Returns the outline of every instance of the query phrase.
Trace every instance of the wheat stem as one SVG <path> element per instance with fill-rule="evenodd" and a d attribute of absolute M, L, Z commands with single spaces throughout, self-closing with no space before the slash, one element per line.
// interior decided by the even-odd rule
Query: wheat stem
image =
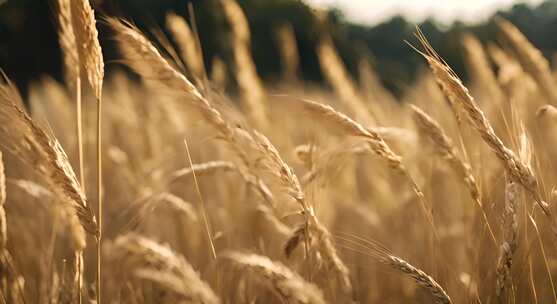
<path fill-rule="evenodd" d="M 98 226 L 99 232 L 97 240 L 97 287 L 97 304 L 101 304 L 101 286 L 102 286 L 101 282 L 102 274 L 101 276 L 102 262 L 102 227 L 103 221 L 102 178 L 102 99 L 98 97 L 97 104 L 97 192 L 98 214 Z"/>
<path fill-rule="evenodd" d="M 195 172 L 188 144 L 186 139 L 184 139 L 184 142 L 186 149 L 189 164 L 192 171 L 192 175 L 194 180 L 196 191 L 201 202 L 202 210 L 202 214 L 206 232 L 212 255 L 214 260 L 216 257 L 216 252 L 215 247 L 213 241 L 210 225 L 208 219 L 204 200 L 203 200 Z"/>

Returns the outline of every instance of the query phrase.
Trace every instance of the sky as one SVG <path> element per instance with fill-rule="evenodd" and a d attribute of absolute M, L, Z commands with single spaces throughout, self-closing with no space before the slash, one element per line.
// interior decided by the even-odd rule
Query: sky
<path fill-rule="evenodd" d="M 307 0 L 305 1 L 315 6 L 328 7 L 336 7 L 342 10 L 346 17 L 352 21 L 360 23 L 373 25 L 386 20 L 395 15 L 400 14 L 415 22 L 420 22 L 431 16 L 443 24 L 449 24 L 456 20 L 473 23 L 480 22 L 486 19 L 499 9 L 510 8 L 513 4 L 522 2 L 534 5 L 543 2 L 543 0 Z"/>

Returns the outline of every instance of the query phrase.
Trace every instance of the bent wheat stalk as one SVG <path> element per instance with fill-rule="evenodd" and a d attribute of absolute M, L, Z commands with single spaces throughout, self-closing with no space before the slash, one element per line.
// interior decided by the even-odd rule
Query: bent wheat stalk
<path fill-rule="evenodd" d="M 336 237 L 342 242 L 341 246 L 345 248 L 372 258 L 383 264 L 388 266 L 394 270 L 406 275 L 412 279 L 417 284 L 424 288 L 435 299 L 435 303 L 442 304 L 451 304 L 452 300 L 442 286 L 431 276 L 419 268 L 411 264 L 405 260 L 399 257 L 394 255 L 386 248 L 378 242 L 358 237 L 350 236 L 349 235 Z"/>
<path fill-rule="evenodd" d="M 411 107 L 414 113 L 413 117 L 417 125 L 422 132 L 431 139 L 438 151 L 449 163 L 457 173 L 464 181 L 469 191 L 472 198 L 476 203 L 482 213 L 486 226 L 495 245 L 497 244 L 495 236 L 487 218 L 481 199 L 478 185 L 474 176 L 473 176 L 470 164 L 465 161 L 460 157 L 458 152 L 451 139 L 446 134 L 437 121 L 436 121 L 418 107 L 411 104 Z"/>
<path fill-rule="evenodd" d="M 188 104 L 200 112 L 206 122 L 218 132 L 220 138 L 226 142 L 234 153 L 242 162 L 243 166 L 239 169 L 243 177 L 257 192 L 266 202 L 272 204 L 274 200 L 270 192 L 266 191 L 267 187 L 260 178 L 249 169 L 249 158 L 240 143 L 240 136 L 253 143 L 253 138 L 240 133 L 238 128 L 234 128 L 223 116 L 220 111 L 211 104 L 187 78 L 172 67 L 156 48 L 137 28 L 128 22 L 114 18 L 108 18 L 107 21 L 115 31 L 119 47 L 129 67 L 145 79 L 156 83 L 166 88 L 192 98 L 193 102 Z"/>
<path fill-rule="evenodd" d="M 200 276 L 185 258 L 167 246 L 136 234 L 131 233 L 118 237 L 114 242 L 114 246 L 111 248 L 110 253 L 115 262 L 121 262 L 124 268 L 140 278 L 151 281 L 181 296 L 182 300 L 193 303 L 214 304 L 219 304 L 220 300 L 207 283 L 202 280 Z"/>
<path fill-rule="evenodd" d="M 239 4 L 234 0 L 220 0 L 224 14 L 231 28 L 231 40 L 233 51 L 234 66 L 236 77 L 245 107 L 248 114 L 258 126 L 265 128 L 268 126 L 268 111 L 265 98 L 266 92 L 263 84 L 257 72 L 256 66 L 252 59 L 250 42 L 251 36 L 248 21 Z"/>
<path fill-rule="evenodd" d="M 327 105 L 305 99 L 300 99 L 301 104 L 307 112 L 335 125 L 339 129 L 344 131 L 347 135 L 360 137 L 366 140 L 373 152 L 386 161 L 391 168 L 406 177 L 412 186 L 414 191 L 418 197 L 420 204 L 425 216 L 433 230 L 434 234 L 436 234 L 433 220 L 432 211 L 427 207 L 423 193 L 402 162 L 402 157 L 396 154 L 388 145 L 379 133 L 371 129 L 365 127 L 344 114 Z"/>
<path fill-rule="evenodd" d="M 199 84 L 204 77 L 205 73 L 204 66 L 202 59 L 202 55 L 198 53 L 198 48 L 195 37 L 187 22 L 181 17 L 173 13 L 169 13 L 166 17 L 166 25 L 172 34 L 173 38 L 176 40 L 178 47 L 181 52 L 181 57 L 185 62 L 196 84 Z"/>
<path fill-rule="evenodd" d="M 38 173 L 47 181 L 62 202 L 61 209 L 69 215 L 67 220 L 70 227 L 71 244 L 74 252 L 76 266 L 74 275 L 78 297 L 81 301 L 81 288 L 83 281 L 82 277 L 83 273 L 81 266 L 83 258 L 82 253 L 86 245 L 85 230 L 97 237 L 99 230 L 94 214 L 87 202 L 85 194 L 79 183 L 64 151 L 56 138 L 47 134 L 42 128 L 37 125 L 21 107 L 22 103 L 21 98 L 13 85 L 5 78 L 0 85 L 0 116 L 3 126 L 0 130 L 3 138 L 13 143 L 13 153 L 35 168 Z"/>
<path fill-rule="evenodd" d="M 262 134 L 254 130 L 254 138 L 262 155 L 261 162 L 268 172 L 275 176 L 286 190 L 287 194 L 300 205 L 301 212 L 305 217 L 305 221 L 301 228 L 295 231 L 291 238 L 287 242 L 285 251 L 288 255 L 297 245 L 301 240 L 305 240 L 306 257 L 310 248 L 311 232 L 315 232 L 316 238 L 316 249 L 322 256 L 326 262 L 329 269 L 332 269 L 338 278 L 345 293 L 349 293 L 353 290 L 349 277 L 349 273 L 348 269 L 339 257 L 333 244 L 328 230 L 319 221 L 312 206 L 307 201 L 298 178 L 291 167 L 283 160 L 275 146 L 271 143 L 269 139 Z"/>
<path fill-rule="evenodd" d="M 418 30 L 416 34 L 425 50 L 424 52 L 417 50 L 427 61 L 433 73 L 447 98 L 459 105 L 468 114 L 468 118 L 474 129 L 478 132 L 480 136 L 502 162 L 511 176 L 524 187 L 527 191 L 534 199 L 545 215 L 551 220 L 551 215 L 546 202 L 544 202 L 538 190 L 538 182 L 529 165 L 524 163 L 520 159 L 512 150 L 505 146 L 500 138 L 496 135 L 492 126 L 467 89 L 462 82 L 449 66 L 438 56 L 422 33 Z"/>
<path fill-rule="evenodd" d="M 82 229 L 95 236 L 98 234 L 98 227 L 94 214 L 89 205 L 66 154 L 55 137 L 49 135 L 37 124 L 31 118 L 22 108 L 22 100 L 14 85 L 4 76 L 0 83 L 0 120 L 2 124 L 0 128 L 0 133 L 5 140 L 12 144 L 11 151 L 23 161 L 37 169 L 36 171 L 52 187 L 53 191 L 61 200 L 65 206 L 73 208 L 79 219 Z"/>
<path fill-rule="evenodd" d="M 518 28 L 508 21 L 500 17 L 496 19 L 496 23 L 503 35 L 517 54 L 517 58 L 525 69 L 540 85 L 540 87 L 543 92 L 553 104 L 557 103 L 557 86 L 551 72 L 550 64 L 540 51 L 522 34 Z"/>
<path fill-rule="evenodd" d="M 302 277 L 295 273 L 279 262 L 275 262 L 264 256 L 253 254 L 247 254 L 229 251 L 220 255 L 221 259 L 227 261 L 239 269 L 249 271 L 249 273 L 266 282 L 279 294 L 282 300 L 288 303 L 325 304 L 322 292 L 314 285 L 305 281 Z"/>

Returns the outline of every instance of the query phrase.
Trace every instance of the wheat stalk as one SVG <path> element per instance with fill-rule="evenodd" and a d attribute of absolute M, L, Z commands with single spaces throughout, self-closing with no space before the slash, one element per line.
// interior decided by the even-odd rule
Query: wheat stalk
<path fill-rule="evenodd" d="M 76 101 L 76 132 L 78 143 L 79 181 L 84 193 L 86 192 L 85 185 L 84 159 L 83 144 L 82 117 L 82 107 L 80 61 L 76 38 L 73 26 L 71 5 L 69 0 L 58 0 L 57 5 L 58 28 L 59 42 L 62 50 L 66 76 L 66 81 L 75 87 Z M 75 279 L 78 292 L 78 303 L 82 303 L 82 296 L 81 292 L 83 284 L 83 252 L 76 252 L 74 256 L 77 270 Z"/>
<path fill-rule="evenodd" d="M 140 223 L 155 210 L 161 207 L 167 206 L 184 216 L 189 220 L 196 223 L 198 222 L 197 212 L 194 206 L 180 197 L 168 192 L 163 192 L 155 194 L 149 194 L 139 200 L 131 207 L 133 216 L 129 222 L 128 226 L 133 227 Z"/>
<path fill-rule="evenodd" d="M 507 148 L 499 137 L 495 133 L 492 126 L 467 89 L 451 68 L 442 61 L 431 47 L 424 36 L 418 31 L 416 34 L 426 51 L 426 53 L 421 53 L 427 61 L 437 80 L 447 98 L 452 100 L 462 108 L 468 115 L 469 121 L 479 134 L 483 140 L 503 163 L 510 175 L 525 188 L 536 201 L 538 205 L 549 219 L 551 218 L 547 203 L 543 201 L 537 189 L 538 182 L 529 165 L 522 162 L 511 149 Z"/>
<path fill-rule="evenodd" d="M 240 269 L 248 271 L 259 279 L 269 284 L 271 288 L 279 294 L 282 300 L 288 303 L 293 303 L 316 304 L 325 303 L 322 292 L 314 285 L 305 281 L 302 277 L 292 271 L 282 264 L 271 260 L 264 256 L 253 254 L 247 254 L 229 251 L 220 255 L 220 258 L 228 261 Z"/>
<path fill-rule="evenodd" d="M 285 23 L 277 28 L 276 33 L 276 38 L 280 56 L 283 76 L 286 81 L 291 82 L 296 82 L 299 68 L 299 60 L 300 62 L 294 29 L 290 23 Z"/>
<path fill-rule="evenodd" d="M 317 236 L 317 249 L 327 263 L 329 269 L 333 269 L 340 281 L 345 292 L 350 293 L 352 288 L 349 276 L 349 271 L 337 254 L 336 250 L 331 241 L 330 235 L 326 228 L 319 222 L 312 207 L 307 202 L 305 196 L 298 178 L 291 167 L 283 160 L 275 146 L 271 143 L 269 139 L 261 133 L 254 131 L 254 139 L 262 155 L 260 163 L 265 167 L 266 171 L 274 175 L 290 197 L 300 205 L 301 212 L 305 217 L 305 223 L 300 227 L 304 227 L 295 231 L 286 243 L 285 251 L 287 255 L 303 240 L 306 240 L 306 255 L 310 247 L 309 242 L 313 236 L 309 232 L 316 232 Z"/>
<path fill-rule="evenodd" d="M 412 265 L 406 261 L 398 257 L 391 255 L 385 256 L 385 262 L 389 265 L 394 269 L 405 274 L 415 281 L 419 285 L 426 289 L 435 299 L 436 303 L 443 304 L 448 304 L 452 303 L 451 299 L 441 285 L 436 282 L 432 277 L 420 269 Z"/>
<path fill-rule="evenodd" d="M 64 70 L 66 77 L 66 81 L 71 84 L 80 76 L 79 56 L 77 47 L 75 34 L 73 29 L 70 2 L 69 0 L 58 0 L 56 7 L 56 15 L 58 22 L 58 39 L 63 56 Z"/>
<path fill-rule="evenodd" d="M 209 162 L 194 164 L 190 167 L 186 167 L 172 172 L 169 177 L 167 183 L 170 184 L 174 183 L 180 179 L 191 176 L 194 171 L 197 176 L 211 174 L 220 171 L 226 172 L 231 171 L 237 172 L 248 186 L 261 196 L 266 202 L 273 203 L 273 195 L 265 183 L 255 175 L 239 167 L 232 162 L 224 161 L 209 161 Z"/>
<path fill-rule="evenodd" d="M 326 78 L 336 93 L 341 99 L 349 111 L 349 113 L 355 117 L 359 118 L 367 124 L 377 123 L 377 118 L 372 115 L 366 106 L 361 96 L 358 94 L 356 86 L 349 76 L 342 62 L 333 45 L 332 39 L 328 36 L 325 36 L 318 45 L 317 49 L 318 57 L 321 69 Z"/>
<path fill-rule="evenodd" d="M 454 168 L 458 175 L 462 177 L 469 189 L 471 197 L 481 206 L 479 188 L 474 177 L 469 163 L 466 162 L 460 157 L 458 152 L 452 141 L 446 134 L 438 122 L 431 117 L 417 106 L 411 105 L 411 107 L 414 113 L 413 117 L 420 131 L 421 131 L 435 143 L 436 147 L 439 152 L 451 165 Z"/>
<path fill-rule="evenodd" d="M 239 157 L 245 167 L 249 167 L 249 158 L 240 144 L 240 136 L 245 139 L 253 143 L 253 138 L 238 129 L 233 127 L 225 120 L 223 116 L 197 89 L 186 77 L 175 70 L 143 34 L 140 33 L 138 29 L 129 23 L 115 18 L 107 18 L 108 22 L 116 32 L 116 38 L 119 47 L 126 60 L 126 63 L 136 72 L 141 75 L 146 79 L 154 82 L 166 88 L 180 93 L 193 99 L 192 106 L 200 112 L 206 122 L 212 126 L 219 133 L 219 137 L 228 143 L 235 155 Z M 267 202 L 271 203 L 273 199 L 261 179 L 247 169 L 239 169 L 243 177 Z"/>
<path fill-rule="evenodd" d="M 307 212 L 310 208 L 310 206 L 306 204 L 305 197 L 299 181 L 292 168 L 283 160 L 275 146 L 270 141 L 266 136 L 254 130 L 253 135 L 256 145 L 263 158 L 260 164 L 265 167 L 266 171 L 274 175 L 279 181 L 281 185 L 285 188 L 288 195 L 295 201 L 301 205 L 302 210 Z"/>
<path fill-rule="evenodd" d="M 67 220 L 70 227 L 71 244 L 74 254 L 76 266 L 74 270 L 74 280 L 79 300 L 81 302 L 81 287 L 83 283 L 83 270 L 81 266 L 83 262 L 83 251 L 86 245 L 85 231 L 98 237 L 99 229 L 94 214 L 87 202 L 86 196 L 79 183 L 64 151 L 56 138 L 49 135 L 31 119 L 21 107 L 21 98 L 8 79 L 4 79 L 0 89 L 1 93 L 0 108 L 0 116 L 6 125 L 0 131 L 6 139 L 12 139 L 16 155 L 36 168 L 38 173 L 46 180 L 63 203 L 61 207 L 68 215 Z"/>
<path fill-rule="evenodd" d="M 466 34 L 463 38 L 463 45 L 466 51 L 465 55 L 465 59 L 469 68 L 471 76 L 479 87 L 484 88 L 487 92 L 492 104 L 499 105 L 504 101 L 504 94 L 498 84 L 495 74 L 491 68 L 490 63 L 480 42 L 476 37 L 471 34 Z"/>
<path fill-rule="evenodd" d="M 312 237 L 309 231 L 313 231 L 317 233 L 317 249 L 327 263 L 330 269 L 334 270 L 342 285 L 342 287 L 346 293 L 350 293 L 352 289 L 351 283 L 349 277 L 349 271 L 337 254 L 336 250 L 331 241 L 330 235 L 326 228 L 319 222 L 312 207 L 307 202 L 298 178 L 291 167 L 283 160 L 275 146 L 271 143 L 269 139 L 259 132 L 254 131 L 254 138 L 259 148 L 262 155 L 261 163 L 266 169 L 270 173 L 276 177 L 281 185 L 285 188 L 288 195 L 300 205 L 301 211 L 305 218 L 305 222 L 303 226 L 303 238 L 300 237 L 300 230 L 295 231 L 291 237 L 287 242 L 285 251 L 288 257 L 290 251 L 294 250 L 300 240 L 306 240 L 306 255 L 310 247 L 309 242 Z"/>
<path fill-rule="evenodd" d="M 236 165 L 234 163 L 226 161 L 220 161 L 211 161 L 203 163 L 194 164 L 190 167 L 186 167 L 174 171 L 170 174 L 168 183 L 173 183 L 182 178 L 191 176 L 194 171 L 197 176 L 212 174 L 216 172 L 221 171 L 225 172 L 238 170 Z"/>
<path fill-rule="evenodd" d="M 5 139 L 13 143 L 13 152 L 24 161 L 36 168 L 38 172 L 49 184 L 66 206 L 71 206 L 79 218 L 79 222 L 84 230 L 94 235 L 98 235 L 98 228 L 95 217 L 90 207 L 64 151 L 57 140 L 52 136 L 47 134 L 40 126 L 35 123 L 21 107 L 22 102 L 17 90 L 9 80 L 4 78 L 0 86 L 0 118 L 3 122 L 0 132 Z"/>
<path fill-rule="evenodd" d="M 216 56 L 214 56 L 211 62 L 211 72 L 210 77 L 211 83 L 213 83 L 218 89 L 223 90 L 226 88 L 227 84 L 227 67 L 225 63 L 220 57 Z"/>
<path fill-rule="evenodd" d="M 58 0 L 57 10 L 58 24 L 58 35 L 63 57 L 67 82 L 75 86 L 76 102 L 76 131 L 78 142 L 78 151 L 79 171 L 80 183 L 85 193 L 85 181 L 83 148 L 82 113 L 81 82 L 80 63 L 76 38 L 72 23 L 71 6 L 69 0 Z"/>
<path fill-rule="evenodd" d="M 517 58 L 521 63 L 525 69 L 540 85 L 543 92 L 549 99 L 551 103 L 557 102 L 557 86 L 551 73 L 550 65 L 547 60 L 539 50 L 531 44 L 528 40 L 513 24 L 506 20 L 500 17 L 496 19 L 496 23 L 502 33 L 518 55 Z"/>
<path fill-rule="evenodd" d="M 335 125 L 337 129 L 341 130 L 348 135 L 364 138 L 374 153 L 386 161 L 389 167 L 405 176 L 411 184 L 415 192 L 419 199 L 421 207 L 435 234 L 435 229 L 431 212 L 427 207 L 425 202 L 423 193 L 419 187 L 411 176 L 402 162 L 402 157 L 398 155 L 392 150 L 379 133 L 372 129 L 365 127 L 344 114 L 327 105 L 304 99 L 300 99 L 302 105 L 307 112 L 318 117 L 325 122 Z"/>
<path fill-rule="evenodd" d="M 422 132 L 431 139 L 440 154 L 451 166 L 464 181 L 472 198 L 476 203 L 480 209 L 482 215 L 491 237 L 495 244 L 497 244 L 495 236 L 487 218 L 481 199 L 478 185 L 472 172 L 470 164 L 461 158 L 451 139 L 446 134 L 438 122 L 433 119 L 426 113 L 416 106 L 410 105 L 414 113 L 413 117 L 417 125 Z"/>
<path fill-rule="evenodd" d="M 364 255 L 375 259 L 379 262 L 390 267 L 395 270 L 408 276 L 416 283 L 428 291 L 435 300 L 435 303 L 444 304 L 450 304 L 452 301 L 447 293 L 441 285 L 431 276 L 424 271 L 401 258 L 392 254 L 389 250 L 378 242 L 357 237 L 347 235 L 345 236 L 338 236 L 337 238 L 344 243 L 343 247 Z"/>
<path fill-rule="evenodd" d="M 181 57 L 185 62 L 191 74 L 198 84 L 203 79 L 205 72 L 201 54 L 199 54 L 195 36 L 194 35 L 186 21 L 181 17 L 173 13 L 169 13 L 166 17 L 166 24 L 168 29 L 169 29 L 177 43 L 178 47 L 181 52 Z"/>
<path fill-rule="evenodd" d="M 103 206 L 102 195 L 102 109 L 102 89 L 104 74 L 104 64 L 102 51 L 99 43 L 94 12 L 88 0 L 73 0 L 70 5 L 73 30 L 74 30 L 81 69 L 86 75 L 97 101 L 97 190 L 98 222 L 99 232 L 97 236 L 97 287 L 96 285 L 97 304 L 101 304 L 102 291 L 101 287 L 102 245 Z"/>
<path fill-rule="evenodd" d="M 96 23 L 94 12 L 90 5 L 88 0 L 70 0 L 71 18 L 75 35 L 78 54 L 82 72 L 86 74 L 89 82 L 98 101 L 101 101 L 103 79 L 104 77 L 104 65 L 102 51 L 99 43 L 97 30 L 95 25 Z"/>
<path fill-rule="evenodd" d="M 238 3 L 234 0 L 220 0 L 224 14 L 231 27 L 231 36 L 236 77 L 245 106 L 247 112 L 257 125 L 265 128 L 268 124 L 267 117 L 268 115 L 266 107 L 265 95 L 266 95 L 265 89 L 257 73 L 257 70 L 252 58 L 250 48 L 250 31 L 247 19 Z"/>
<path fill-rule="evenodd" d="M 380 134 L 371 129 L 365 127 L 345 114 L 336 110 L 331 106 L 305 99 L 301 99 L 300 101 L 307 112 L 323 120 L 332 124 L 344 132 L 348 135 L 365 138 L 374 152 L 388 163 L 389 167 L 406 175 L 406 169 L 402 162 L 402 157 L 396 154 L 387 144 L 383 139 Z"/>
<path fill-rule="evenodd" d="M 518 184 L 511 181 L 507 183 L 505 190 L 505 203 L 503 217 L 504 240 L 500 247 L 496 271 L 496 296 L 501 297 L 506 287 L 507 282 L 511 279 L 510 274 L 513 261 L 513 256 L 518 246 L 518 233 L 517 210 L 519 206 L 519 196 L 520 194 Z"/>
<path fill-rule="evenodd" d="M 0 150 L 0 252 L 2 252 L 6 249 L 7 241 L 7 227 L 6 212 L 4 206 L 6 202 L 6 181 L 4 163 L 2 153 Z"/>
<path fill-rule="evenodd" d="M 113 258 L 118 262 L 123 262 L 125 269 L 130 270 L 138 277 L 152 281 L 174 292 L 182 297 L 182 299 L 192 303 L 215 304 L 221 303 L 220 301 L 208 284 L 203 281 L 199 275 L 183 256 L 173 251 L 171 248 L 139 235 L 132 233 L 120 236 L 114 241 L 114 245 L 111 251 Z"/>

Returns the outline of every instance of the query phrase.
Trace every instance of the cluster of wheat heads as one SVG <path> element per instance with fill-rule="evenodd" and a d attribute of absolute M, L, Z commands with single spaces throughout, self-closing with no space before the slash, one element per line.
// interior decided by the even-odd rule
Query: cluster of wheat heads
<path fill-rule="evenodd" d="M 193 14 L 186 20 L 177 11 L 166 16 L 170 41 L 155 41 L 127 20 L 103 17 L 120 52 L 121 62 L 139 76 L 140 81 L 116 70 L 104 82 L 102 52 L 97 37 L 95 16 L 88 1 L 58 0 L 55 12 L 64 59 L 66 80 L 63 85 L 47 77 L 32 85 L 26 102 L 5 74 L 0 82 L 0 303 L 546 303 L 557 301 L 553 277 L 557 268 L 555 208 L 557 109 L 553 106 L 555 81 L 546 59 L 511 23 L 498 19 L 503 44 L 484 44 L 469 34 L 461 37 L 471 80 L 468 88 L 430 46 L 418 30 L 415 47 L 431 70 L 423 70 L 415 84 L 397 100 L 382 87 L 368 61 L 362 59 L 357 82 L 347 71 L 326 32 L 315 47 L 329 89 L 306 84 L 299 77 L 295 32 L 289 24 L 281 24 L 277 36 L 285 71 L 283 81 L 268 85 L 259 78 L 251 57 L 249 23 L 236 1 L 224 0 L 215 4 L 227 21 L 231 55 L 230 62 L 214 57 L 212 67 L 205 67 Z M 227 74 L 240 86 L 238 96 L 228 92 Z M 172 41 L 178 52 L 157 48 Z"/>

